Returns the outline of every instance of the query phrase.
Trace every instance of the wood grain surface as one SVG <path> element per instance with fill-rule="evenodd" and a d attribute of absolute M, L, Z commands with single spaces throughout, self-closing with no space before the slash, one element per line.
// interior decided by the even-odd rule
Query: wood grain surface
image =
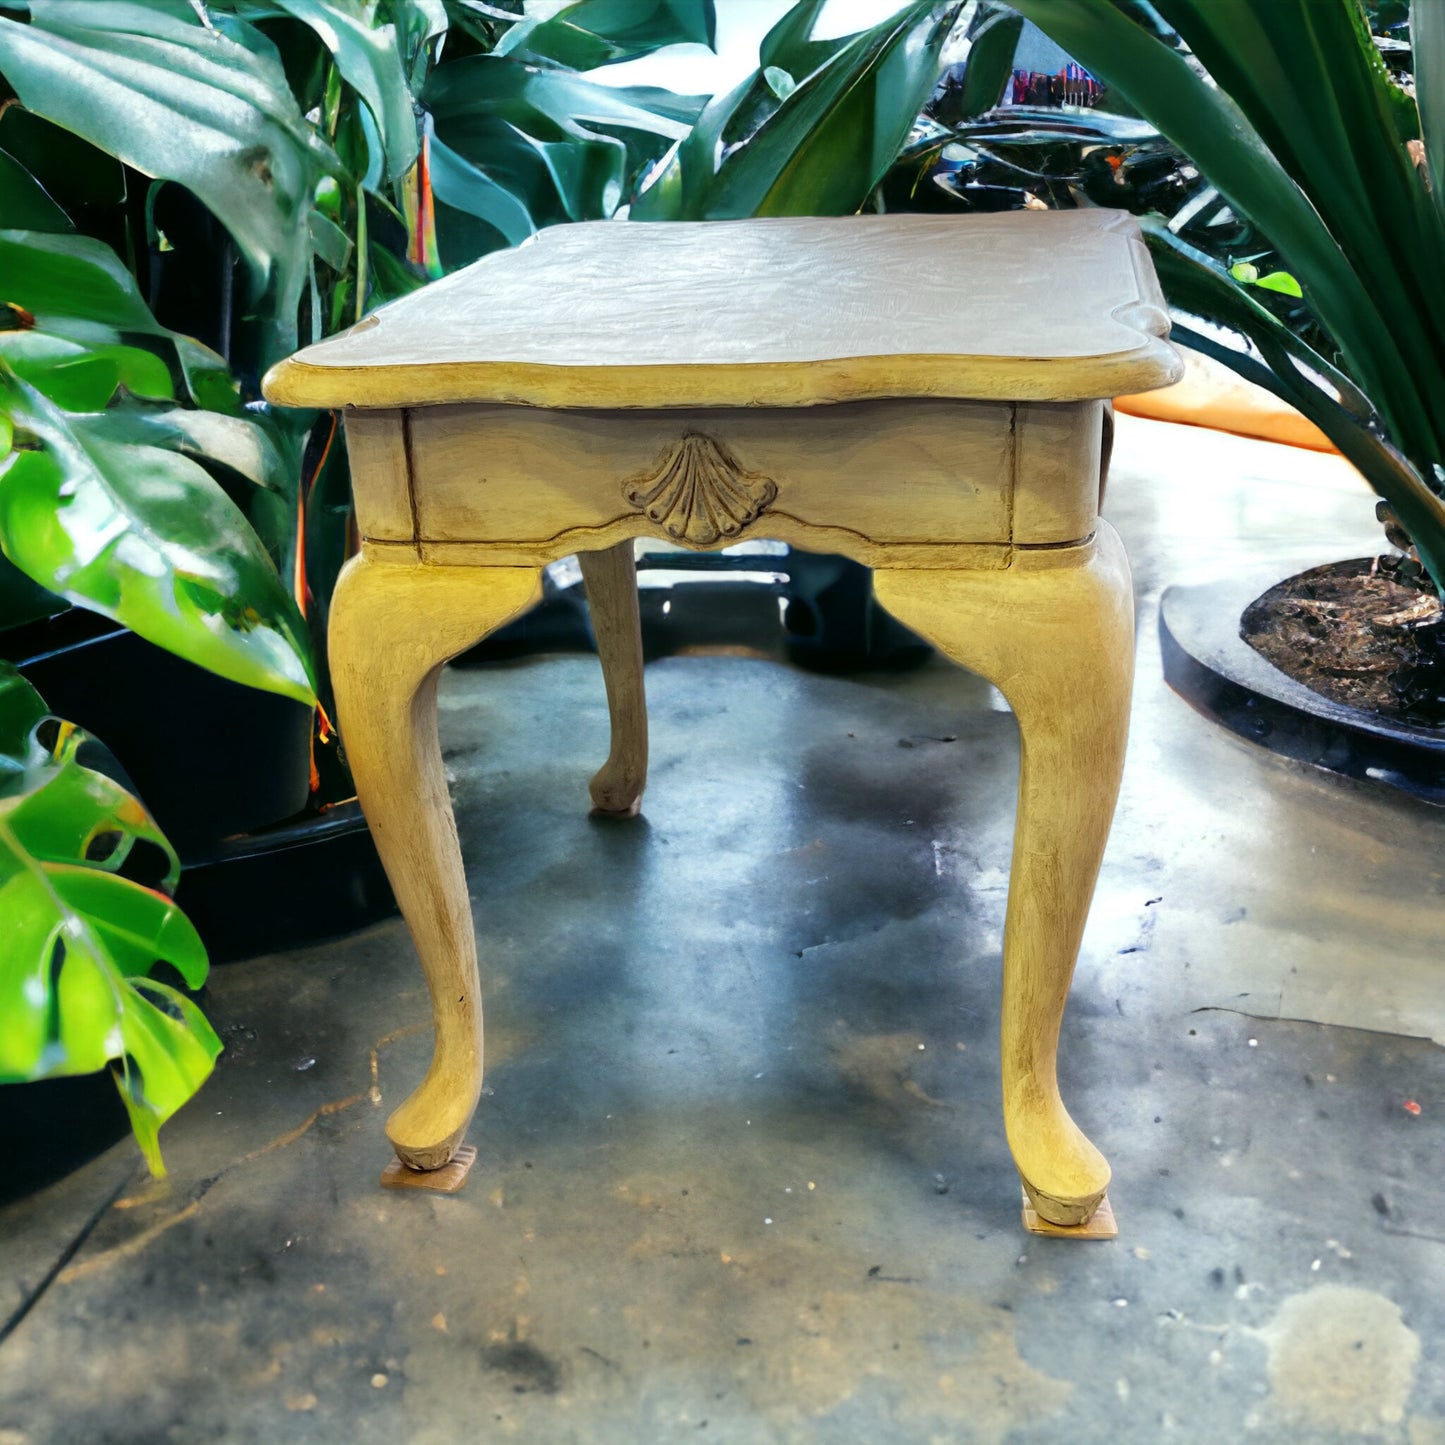
<path fill-rule="evenodd" d="M 920 215 L 789 218 L 703 223 L 585 223 L 551 228 L 375 312 L 347 332 L 308 348 L 270 370 L 263 386 L 270 401 L 287 405 L 386 407 L 488 401 L 562 407 L 799 406 L 878 397 L 1080 400 L 1163 386 L 1181 374 L 1177 355 L 1165 342 L 1169 319 L 1134 220 L 1120 211 L 1089 210 L 950 217 Z"/>

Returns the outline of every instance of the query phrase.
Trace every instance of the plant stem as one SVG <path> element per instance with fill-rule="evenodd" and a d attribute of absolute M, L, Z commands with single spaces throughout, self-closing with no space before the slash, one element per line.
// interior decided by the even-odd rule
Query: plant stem
<path fill-rule="evenodd" d="M 364 317 L 368 277 L 368 248 L 365 191 L 359 183 L 356 190 L 356 278 L 355 321 L 359 322 Z"/>

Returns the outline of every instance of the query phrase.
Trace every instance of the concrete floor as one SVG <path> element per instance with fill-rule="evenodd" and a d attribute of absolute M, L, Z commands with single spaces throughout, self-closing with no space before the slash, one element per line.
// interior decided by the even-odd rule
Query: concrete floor
<path fill-rule="evenodd" d="M 1307 563 L 1369 550 L 1372 502 L 1338 460 L 1124 418 L 1108 507 L 1136 559 L 1141 671 L 1125 789 L 1064 1033 L 1065 1096 L 1114 1165 L 1118 1241 L 1088 1244 L 1026 1237 L 998 1114 L 996 996 L 1017 751 L 1015 725 L 990 687 L 937 661 L 902 676 L 813 677 L 762 658 L 675 656 L 649 668 L 656 759 L 643 822 L 588 822 L 584 779 L 605 751 L 605 714 L 595 659 L 569 656 L 450 674 L 443 689 L 443 735 L 475 900 L 488 1002 L 489 1087 L 471 1137 L 481 1158 L 460 1196 L 381 1193 L 382 1118 L 422 1071 L 428 1045 L 421 980 L 399 921 L 323 947 L 218 968 L 207 1005 L 229 1046 L 211 1083 L 163 1135 L 170 1179 L 148 1183 L 128 1142 L 0 1214 L 0 1318 L 35 1301 L 0 1349 L 0 1445 L 233 1441 L 826 1442 L 1445 1441 L 1445 1230 L 1436 1213 L 1444 1116 L 1440 812 L 1280 761 L 1211 727 L 1161 685 L 1154 623 L 1158 591 L 1284 549 Z"/>

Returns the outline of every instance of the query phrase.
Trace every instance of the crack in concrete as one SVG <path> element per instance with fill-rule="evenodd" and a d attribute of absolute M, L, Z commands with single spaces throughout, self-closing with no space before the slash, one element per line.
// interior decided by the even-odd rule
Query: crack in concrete
<path fill-rule="evenodd" d="M 151 1242 L 172 1227 L 195 1215 L 199 1211 L 201 1202 L 213 1181 L 208 1181 L 206 1189 L 181 1210 L 152 1224 L 121 1244 L 61 1271 L 56 1278 L 59 1284 L 68 1284 L 100 1270 L 119 1260 L 137 1254 Z"/>
<path fill-rule="evenodd" d="M 105 1214 L 126 1188 L 134 1174 L 132 1169 L 120 1181 L 111 1192 L 92 1213 L 79 1231 L 60 1253 L 40 1281 L 15 1308 L 0 1328 L 0 1347 L 6 1342 L 55 1282 L 61 1277 L 70 1261 L 84 1244 Z"/>
<path fill-rule="evenodd" d="M 350 1108 L 368 1096 L 364 1090 L 320 1105 L 300 1124 L 236 1159 L 215 1174 L 201 1181 L 192 1199 L 176 1212 L 150 1224 L 123 1242 L 73 1266 L 65 1267 L 109 1207 L 132 1207 L 151 1200 L 146 1199 L 121 1200 L 119 1187 L 102 1205 L 81 1236 L 65 1254 L 46 1282 L 72 1283 L 142 1251 L 147 1245 L 174 1226 L 196 1215 L 205 1197 L 215 1185 L 234 1170 L 278 1149 L 286 1147 L 300 1139 L 322 1118 Z M 5 1335 L 0 1332 L 0 1344 Z"/>
<path fill-rule="evenodd" d="M 75 1265 L 70 1264 L 110 1208 L 130 1208 L 153 1202 L 158 1197 L 146 1191 L 138 1196 L 122 1198 L 136 1171 L 130 1171 L 95 1210 L 38 1283 L 0 1326 L 0 1346 L 14 1332 L 53 1284 L 70 1284 L 138 1253 L 172 1227 L 196 1215 L 212 1187 L 233 1170 L 298 1141 L 323 1118 L 341 1112 L 366 1099 L 375 1105 L 381 1102 L 379 1079 L 379 1051 L 389 1044 L 428 1028 L 427 1020 L 383 1034 L 369 1050 L 370 1088 L 321 1104 L 298 1125 L 236 1159 L 215 1174 L 201 1181 L 193 1198 L 183 1208 L 151 1224 L 123 1242 Z"/>
<path fill-rule="evenodd" d="M 1347 1030 L 1374 1035 L 1384 1038 L 1409 1040 L 1432 1044 L 1437 1048 L 1445 1048 L 1444 1044 L 1428 1035 L 1377 1028 L 1351 1023 L 1344 1023 L 1298 1015 L 1278 1013 L 1260 1013 L 1241 1008 L 1234 1008 L 1220 1004 L 1208 1004 L 1190 1008 L 1190 1014 L 1219 1012 L 1267 1023 L 1297 1023 L 1333 1030 Z"/>
<path fill-rule="evenodd" d="M 380 1104 L 382 1097 L 379 1081 L 379 1060 L 380 1050 L 389 1044 L 421 1032 L 432 1025 L 430 1020 L 423 1020 L 394 1030 L 380 1037 L 369 1051 L 370 1087 L 367 1093 L 371 1103 L 375 1105 Z"/>

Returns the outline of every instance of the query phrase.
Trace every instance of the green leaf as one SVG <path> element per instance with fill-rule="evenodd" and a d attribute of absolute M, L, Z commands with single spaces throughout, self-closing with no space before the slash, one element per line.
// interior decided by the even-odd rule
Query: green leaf
<path fill-rule="evenodd" d="M 353 252 L 353 242 L 344 229 L 333 221 L 321 209 L 313 209 L 308 216 L 308 224 L 313 247 L 318 256 L 336 272 L 344 272 L 350 263 Z"/>
<path fill-rule="evenodd" d="M 1258 277 L 1255 282 L 1260 288 L 1273 291 L 1296 298 L 1302 298 L 1302 292 L 1298 282 L 1294 277 L 1284 271 L 1277 271 Z"/>
<path fill-rule="evenodd" d="M 173 354 L 194 400 L 200 405 L 236 414 L 240 411 L 238 388 L 223 359 L 195 340 L 160 326 L 141 297 L 133 277 L 110 247 L 88 236 L 43 234 L 35 231 L 0 230 L 0 305 L 11 300 L 35 315 L 37 330 L 91 346 L 102 346 L 145 336 L 157 338 Z"/>
<path fill-rule="evenodd" d="M 188 456 L 223 465 L 256 484 L 295 500 L 297 457 L 268 418 L 240 410 L 233 381 L 218 356 L 156 324 L 114 252 L 87 237 L 0 231 L 0 300 L 12 300 L 35 314 L 35 328 L 0 334 L 0 418 L 23 437 L 20 451 L 0 450 L 0 548 L 37 585 L 118 619 L 148 639 L 230 678 L 308 700 L 310 647 L 295 607 L 249 525 L 216 485 Z M 134 337 L 166 343 L 198 399 L 218 402 L 223 411 L 147 407 L 132 398 L 174 400 L 168 369 L 158 357 L 120 339 Z"/>
<path fill-rule="evenodd" d="M 974 37 L 967 56 L 960 103 L 962 116 L 975 117 L 999 105 L 1012 75 L 1013 60 L 1022 30 L 1023 17 L 1009 10 L 997 10 L 980 28 Z"/>
<path fill-rule="evenodd" d="M 105 875 L 120 872 L 138 842 L 158 846 L 169 862 L 163 891 L 173 891 L 179 879 L 179 863 L 162 834 L 138 800 L 108 776 L 83 765 L 77 758 L 89 739 L 81 730 L 58 724 L 57 740 L 41 762 L 30 760 L 41 771 L 30 774 L 22 795 L 7 804 L 7 824 L 12 841 L 33 856 L 59 861 L 82 861 Z M 186 978 L 198 985 L 204 975 L 203 959 L 198 975 L 185 954 L 177 963 Z M 12 791 L 0 783 L 0 799 Z"/>
<path fill-rule="evenodd" d="M 125 977 L 145 976 L 160 957 L 169 962 L 194 989 L 206 978 L 208 963 L 203 944 L 185 916 L 164 893 L 132 885 L 129 880 L 94 867 L 56 868 L 51 869 L 51 885 L 63 904 L 76 913 L 90 916 L 93 929 L 118 971 Z"/>
<path fill-rule="evenodd" d="M 631 209 L 633 219 L 721 219 L 776 215 L 845 214 L 859 209 L 893 161 L 939 76 L 941 50 L 960 6 L 932 0 L 916 0 L 888 20 L 831 48 L 814 49 L 801 26 L 785 16 L 786 34 L 779 40 L 776 29 L 764 47 L 764 69 L 706 107 L 687 139 Z M 766 65 L 778 65 L 799 81 L 785 99 L 779 99 L 765 80 Z M 800 12 L 812 18 L 816 6 Z"/>
<path fill-rule="evenodd" d="M 1296 279 L 1286 272 L 1278 271 L 1262 275 L 1257 267 L 1250 263 L 1240 262 L 1229 267 L 1229 274 L 1238 282 L 1302 299 L 1302 292 Z"/>
<path fill-rule="evenodd" d="M 1445 250 L 1445 238 L 1397 132 L 1387 72 L 1355 0 L 1272 0 L 1265 6 L 1249 0 L 1158 0 L 1158 10 L 1178 31 L 1314 207 L 1358 275 L 1369 275 L 1378 308 L 1390 317 L 1396 348 L 1432 394 L 1445 392 L 1445 374 L 1437 339 L 1445 324 L 1445 299 L 1433 266 L 1421 263 Z M 1286 254 L 1285 238 L 1271 235 Z M 1436 442 L 1445 439 L 1444 425 L 1437 429 Z"/>
<path fill-rule="evenodd" d="M 119 873 L 137 842 L 160 848 L 170 864 L 170 886 L 179 872 L 177 857 L 139 802 L 111 779 L 83 765 L 86 734 L 48 716 L 42 699 L 12 666 L 0 662 L 0 915 L 7 922 L 0 934 L 0 1083 L 94 1072 L 112 1061 L 138 1139 L 155 1174 L 164 1173 L 157 1142 L 158 1129 L 201 1087 L 220 1051 L 220 1040 L 192 1001 L 146 974 L 160 961 L 171 963 L 193 988 L 205 981 L 206 953 L 193 927 L 167 895 L 134 882 Z"/>
<path fill-rule="evenodd" d="M 0 661 L 0 798 L 9 796 L 15 786 L 14 779 L 21 777 L 47 753 L 46 749 L 30 736 L 34 728 L 49 715 L 43 698 L 12 664 Z"/>
<path fill-rule="evenodd" d="M 37 329 L 0 333 L 0 356 L 17 375 L 62 409 L 77 412 L 97 412 L 105 409 L 121 386 L 134 396 L 156 399 L 175 399 L 170 372 L 164 362 L 152 352 L 120 344 L 85 345 Z"/>
<path fill-rule="evenodd" d="M 171 987 L 153 979 L 131 982 L 130 993 L 144 1005 L 125 1008 L 120 1021 L 124 1053 L 120 1065 L 111 1067 L 136 1138 L 153 1175 L 161 1178 L 165 1172 L 157 1135 L 162 1124 L 200 1088 L 224 1045 L 194 1003 Z"/>
<path fill-rule="evenodd" d="M 759 69 L 779 68 L 798 80 L 807 78 L 857 38 L 859 31 L 822 40 L 812 40 L 811 35 L 829 0 L 799 0 L 773 25 L 760 44 Z"/>
<path fill-rule="evenodd" d="M 398 43 L 410 88 L 413 92 L 420 90 L 432 61 L 430 42 L 447 34 L 449 22 L 444 0 L 381 0 L 380 13 L 398 30 Z"/>
<path fill-rule="evenodd" d="M 126 332 L 157 334 L 162 331 L 139 294 L 133 277 L 111 248 L 89 237 L 77 235 L 49 235 L 27 230 L 0 230 L 0 301 L 16 301 L 35 315 L 39 329 L 86 342 L 113 342 Z"/>
<path fill-rule="evenodd" d="M 40 585 L 94 611 L 116 618 L 141 636 L 225 677 L 309 703 L 315 698 L 305 624 L 251 527 L 217 484 L 197 463 L 173 451 L 116 438 L 113 418 L 64 413 L 0 362 L 0 407 L 29 441 L 0 464 L 0 543 L 9 559 Z"/>
<path fill-rule="evenodd" d="M 1171 307 L 1204 318 L 1248 338 L 1259 350 L 1264 366 L 1245 353 L 1211 344 L 1206 335 L 1191 334 L 1186 340 L 1293 405 L 1324 432 L 1392 508 L 1416 543 L 1422 560 L 1434 578 L 1445 579 L 1445 500 L 1435 494 L 1414 466 L 1382 436 L 1372 403 L 1354 384 L 1249 295 L 1211 258 L 1172 235 L 1166 226 L 1151 218 L 1140 223 Z"/>
<path fill-rule="evenodd" d="M 0 216 L 4 216 L 6 225 L 31 230 L 63 233 L 73 231 L 74 227 L 68 216 L 47 192 L 39 180 L 16 159 L 0 148 Z"/>
<path fill-rule="evenodd" d="M 1015 7 L 1036 23 L 1091 72 L 1120 90 L 1141 114 L 1184 151 L 1231 205 L 1258 225 L 1279 250 L 1322 325 L 1328 330 L 1404 451 L 1411 455 L 1441 454 L 1435 440 L 1438 411 L 1422 395 L 1422 383 L 1402 357 L 1400 336 L 1416 319 L 1381 315 L 1374 289 L 1352 265 L 1310 201 L 1225 91 L 1209 83 L 1181 56 L 1106 0 L 1014 0 Z M 1429 379 L 1439 360 L 1421 367 L 1420 377 Z M 1273 11 L 1272 5 L 1256 7 L 1259 16 Z"/>
<path fill-rule="evenodd" d="M 564 71 L 542 68 L 499 56 L 474 56 L 438 67 L 421 95 L 435 122 L 432 182 L 439 200 L 480 218 L 515 242 L 548 224 L 610 217 L 624 198 L 629 174 L 660 156 L 670 143 L 688 134 L 689 118 L 700 109 L 700 100 L 645 88 L 615 88 L 598 85 Z"/>
<path fill-rule="evenodd" d="M 547 18 L 530 18 L 511 27 L 492 53 L 503 55 L 521 52 L 582 72 L 634 58 L 671 44 L 699 43 L 714 49 L 716 24 L 713 0 L 579 0 Z"/>
<path fill-rule="evenodd" d="M 776 66 L 767 66 L 760 72 L 768 88 L 779 101 L 784 100 L 796 89 L 796 82 L 788 72 Z"/>
<path fill-rule="evenodd" d="M 204 24 L 188 7 L 164 8 L 121 0 L 98 4 L 72 0 L 33 0 L 29 26 L 0 16 L 0 49 L 5 77 L 26 107 L 102 147 L 150 177 L 177 181 L 191 189 L 229 230 L 260 284 L 271 281 L 276 297 L 268 351 L 294 350 L 294 319 L 307 272 L 309 241 L 304 221 L 318 174 L 334 162 L 316 133 L 301 116 L 274 48 L 253 28 L 231 19 L 226 32 Z"/>
<path fill-rule="evenodd" d="M 1426 0 L 1415 0 L 1410 13 L 1410 34 L 1420 131 L 1430 183 L 1430 198 L 1441 224 L 1445 227 L 1445 6 Z"/>
<path fill-rule="evenodd" d="M 346 81 L 366 103 L 381 139 L 388 179 L 399 180 L 415 161 L 418 151 L 418 135 L 412 100 L 394 26 L 369 24 L 364 11 L 338 0 L 272 0 L 273 5 L 304 23 L 320 37 Z"/>
<path fill-rule="evenodd" d="M 525 200 L 440 140 L 433 138 L 429 148 L 432 187 L 436 197 L 445 204 L 483 221 L 503 235 L 509 245 L 519 244 L 539 228 L 533 220 Z"/>
<path fill-rule="evenodd" d="M 109 444 L 163 447 L 203 461 L 218 462 L 258 486 L 293 498 L 300 459 L 269 422 L 253 411 L 238 417 L 203 410 L 173 407 L 160 409 L 138 408 L 114 409 L 85 421 L 89 430 Z"/>

